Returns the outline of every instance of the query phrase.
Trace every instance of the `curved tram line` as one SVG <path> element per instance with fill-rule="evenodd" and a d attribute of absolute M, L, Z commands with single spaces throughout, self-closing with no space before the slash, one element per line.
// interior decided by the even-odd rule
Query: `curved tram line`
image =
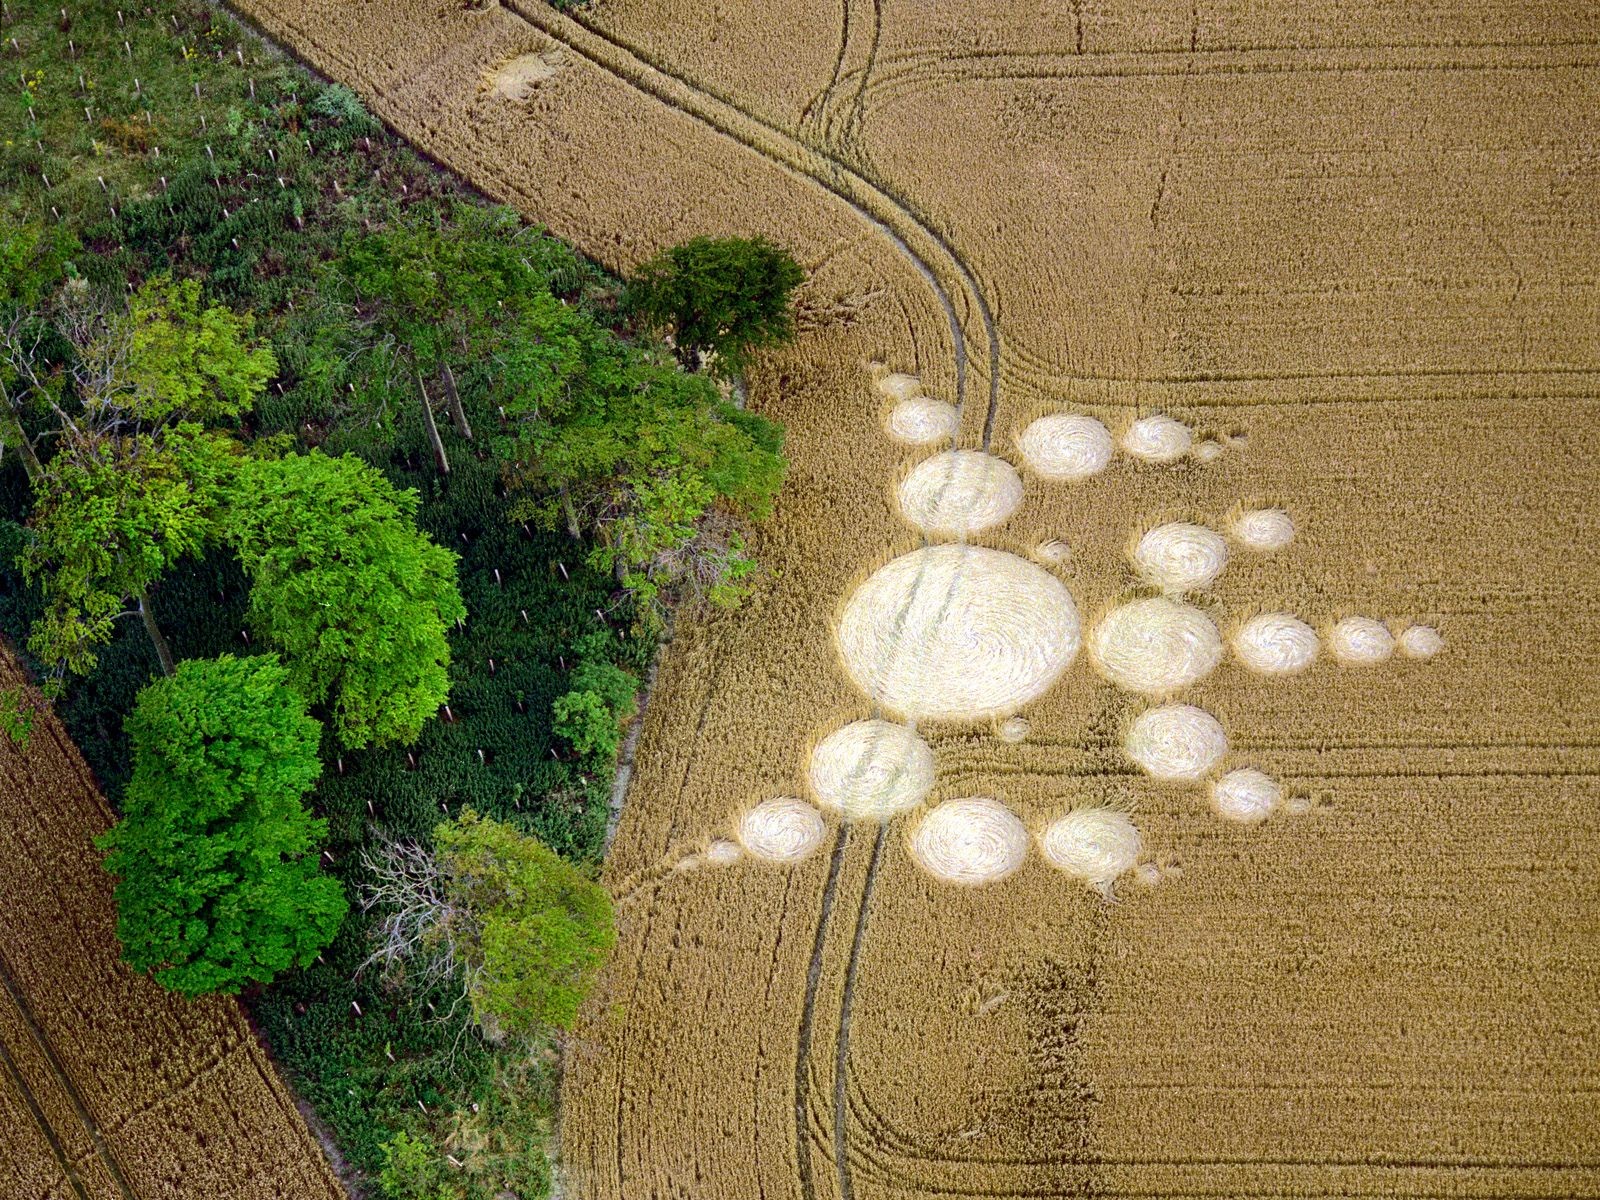
<path fill-rule="evenodd" d="M 982 430 L 982 448 L 990 448 L 999 400 L 1001 344 L 993 313 L 971 269 L 945 238 L 921 219 L 905 201 L 816 147 L 808 145 L 729 100 L 713 94 L 576 16 L 558 13 L 532 0 L 506 0 L 506 7 L 570 51 L 622 81 L 735 140 L 771 162 L 817 183 L 888 239 L 929 285 L 948 322 L 956 369 L 955 409 L 964 412 L 968 358 L 965 333 L 953 299 L 930 264 L 891 222 L 903 222 L 933 245 L 959 278 L 983 324 L 988 348 L 988 398 Z M 803 1197 L 810 1200 L 815 1193 L 810 1147 L 810 1064 L 817 996 L 839 879 L 849 839 L 848 828 L 841 828 L 833 849 L 809 966 L 797 1047 L 795 1086 L 796 1151 Z M 854 988 L 860 965 L 871 902 L 887 836 L 887 824 L 878 825 L 857 911 L 842 998 L 834 1060 L 832 1145 L 840 1200 L 853 1199 L 849 1151 L 848 1059 Z M 858 121 L 865 77 L 856 90 L 845 131 Z M 879 30 L 872 30 L 874 55 Z M 875 26 L 882 19 L 875 3 Z"/>

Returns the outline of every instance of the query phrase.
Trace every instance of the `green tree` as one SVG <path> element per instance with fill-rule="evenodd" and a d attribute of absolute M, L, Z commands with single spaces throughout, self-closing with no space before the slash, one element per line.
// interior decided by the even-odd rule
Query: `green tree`
<path fill-rule="evenodd" d="M 608 768 L 615 764 L 623 726 L 636 715 L 638 682 L 634 676 L 609 662 L 587 661 L 579 664 L 569 676 L 569 691 L 557 699 L 553 704 L 554 730 L 585 758 L 601 768 Z"/>
<path fill-rule="evenodd" d="M 712 355 L 711 372 L 730 376 L 744 370 L 752 351 L 785 343 L 793 336 L 792 295 L 806 275 L 788 251 L 762 238 L 712 238 L 701 236 L 667 249 L 642 265 L 627 287 L 625 304 L 653 327 L 671 329 L 680 362 L 689 370 L 697 369 L 704 354 Z"/>
<path fill-rule="evenodd" d="M 266 982 L 288 967 L 306 965 L 333 939 L 347 907 L 340 883 L 318 873 L 316 846 L 327 826 L 307 812 L 302 799 L 320 773 L 318 723 L 306 714 L 305 699 L 288 685 L 288 672 L 272 657 L 188 660 L 172 676 L 145 687 L 127 721 L 135 767 L 124 801 L 124 819 L 99 839 L 108 871 L 117 877 L 118 934 L 126 961 L 180 993 L 236 992 L 249 984 Z"/>
<path fill-rule="evenodd" d="M 148 589 L 180 558 L 199 553 L 215 535 L 237 447 L 228 437 L 188 422 L 156 433 L 98 437 L 61 444 L 37 485 L 30 525 L 32 536 L 20 559 L 25 578 L 40 582 L 48 605 L 30 632 L 29 647 L 42 661 L 59 663 L 72 672 L 87 673 L 96 663 L 95 647 L 110 641 L 117 618 L 135 612 L 145 625 L 164 674 L 173 674 L 174 656 L 152 612 Z"/>
<path fill-rule="evenodd" d="M 456 555 L 434 544 L 415 524 L 418 501 L 415 491 L 395 489 L 379 470 L 351 456 L 332 458 L 315 451 L 274 460 L 252 458 L 241 463 L 226 531 L 251 581 L 249 620 L 259 634 L 284 651 L 294 686 L 315 703 L 329 702 L 338 737 L 348 747 L 414 741 L 424 723 L 448 697 L 449 648 L 445 633 L 466 614 L 456 583 Z"/>
<path fill-rule="evenodd" d="M 125 302 L 71 282 L 35 324 L 43 320 L 67 360 L 54 370 L 42 353 L 18 350 L 17 336 L 8 335 L 7 367 L 19 387 L 54 416 L 54 454 L 33 475 L 34 507 L 30 522 L 35 539 L 23 556 L 24 573 L 41 584 L 50 606 L 31 632 L 30 646 L 39 657 L 81 674 L 92 668 L 119 615 L 135 611 L 144 622 L 164 674 L 171 674 L 175 660 L 150 608 L 149 589 L 179 558 L 200 552 L 212 539 L 237 447 L 226 435 L 204 429 L 202 422 L 236 419 L 247 413 L 278 367 L 270 350 L 252 341 L 251 321 L 220 306 L 202 306 L 199 285 L 158 277 L 147 282 Z M 44 288 L 39 284 L 18 295 L 37 302 Z"/>
<path fill-rule="evenodd" d="M 385 911 L 378 928 L 379 947 L 371 959 L 391 969 L 410 960 L 424 979 L 457 978 L 475 1021 L 489 1034 L 533 1037 L 569 1027 L 615 939 L 613 908 L 605 889 L 532 836 L 466 808 L 457 819 L 437 826 L 433 855 L 412 844 L 390 843 L 366 861 L 373 878 L 367 901 Z"/>
<path fill-rule="evenodd" d="M 66 272 L 70 256 L 79 248 L 75 239 L 59 224 L 50 229 L 37 224 L 0 224 L 0 447 L 16 447 L 30 481 L 36 482 L 44 475 L 36 444 L 37 435 L 29 429 L 27 397 L 33 382 L 39 379 L 42 361 L 48 353 L 50 327 L 41 312 L 45 301 Z"/>

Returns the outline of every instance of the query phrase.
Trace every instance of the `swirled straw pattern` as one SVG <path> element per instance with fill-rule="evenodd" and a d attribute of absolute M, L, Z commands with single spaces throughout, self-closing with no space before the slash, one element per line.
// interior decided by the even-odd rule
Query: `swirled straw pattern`
<path fill-rule="evenodd" d="M 1339 662 L 1349 665 L 1362 665 L 1383 662 L 1391 657 L 1394 647 L 1394 638 L 1383 623 L 1369 617 L 1353 616 L 1336 623 L 1328 637 L 1330 651 Z"/>
<path fill-rule="evenodd" d="M 953 405 L 924 396 L 915 396 L 898 402 L 891 411 L 887 420 L 888 432 L 898 441 L 913 445 L 926 445 L 944 442 L 954 437 L 959 427 L 959 415 Z"/>
<path fill-rule="evenodd" d="M 1161 695 L 1176 691 L 1205 677 L 1219 664 L 1224 650 L 1219 632 L 1207 616 L 1194 607 L 1163 597 L 1133 601 L 1112 610 L 1095 628 L 1088 642 L 1093 660 L 1114 684 L 1145 695 Z"/>
<path fill-rule="evenodd" d="M 1267 613 L 1251 618 L 1234 633 L 1232 642 L 1235 654 L 1244 665 L 1256 672 L 1272 675 L 1291 675 L 1304 670 L 1316 659 L 1320 641 L 1311 626 L 1286 613 Z"/>
<path fill-rule="evenodd" d="M 1135 421 L 1124 434 L 1122 444 L 1127 453 L 1142 460 L 1157 463 L 1171 463 L 1183 457 L 1189 450 L 1194 437 L 1188 426 L 1167 416 L 1157 414 Z"/>
<path fill-rule="evenodd" d="M 720 839 L 712 842 L 705 854 L 706 861 L 715 865 L 730 865 L 740 860 L 743 856 L 743 852 L 738 844 L 732 841 L 724 839 Z"/>
<path fill-rule="evenodd" d="M 1408 657 L 1418 659 L 1429 659 L 1441 651 L 1444 646 L 1444 639 L 1435 628 L 1425 625 L 1413 625 L 1403 631 L 1398 640 L 1399 650 Z"/>
<path fill-rule="evenodd" d="M 1032 556 L 1038 561 L 1045 564 L 1054 566 L 1068 561 L 1071 556 L 1070 547 L 1064 542 L 1058 539 L 1049 539 L 1037 545 Z"/>
<path fill-rule="evenodd" d="M 1188 705 L 1170 705 L 1150 709 L 1139 716 L 1130 727 L 1124 747 L 1129 758 L 1155 778 L 1167 780 L 1197 780 L 1209 772 L 1227 751 L 1225 732 L 1215 718 L 1201 709 Z"/>
<path fill-rule="evenodd" d="M 1243 511 L 1231 521 L 1231 531 L 1235 539 L 1241 546 L 1256 552 L 1269 552 L 1278 550 L 1289 545 L 1295 535 L 1295 528 L 1292 518 L 1283 509 L 1268 508 Z"/>
<path fill-rule="evenodd" d="M 919 463 L 900 484 L 898 498 L 901 512 L 908 522 L 930 536 L 961 537 L 999 525 L 1012 515 L 1023 499 L 1023 484 L 1015 469 L 1003 460 L 980 451 L 958 450 L 936 454 Z"/>
<path fill-rule="evenodd" d="M 1221 443 L 1213 440 L 1206 440 L 1194 446 L 1193 455 L 1197 461 L 1208 464 L 1216 461 L 1221 458 L 1225 450 Z"/>
<path fill-rule="evenodd" d="M 1218 815 L 1227 820 L 1247 824 L 1258 823 L 1270 815 L 1282 800 L 1282 792 L 1277 782 L 1262 772 L 1252 768 L 1240 768 L 1227 773 L 1211 784 L 1211 804 Z"/>
<path fill-rule="evenodd" d="M 1124 813 L 1108 809 L 1084 808 L 1072 812 L 1047 826 L 1037 837 L 1041 853 L 1055 867 L 1106 894 L 1118 877 L 1135 866 L 1142 848 L 1141 835 L 1131 819 Z"/>
<path fill-rule="evenodd" d="M 847 602 L 836 633 L 843 664 L 854 683 L 893 714 L 912 719 L 980 719 L 1007 713 L 1043 693 L 1075 657 L 1080 637 L 1077 610 L 1064 584 L 1040 567 L 1009 553 L 978 546 L 940 545 L 917 550 L 891 561 L 862 584 Z"/>
<path fill-rule="evenodd" d="M 809 773 L 812 787 L 821 804 L 841 811 L 846 819 L 886 819 L 923 801 L 934 781 L 934 756 L 928 746 L 910 727 L 881 720 L 862 720 L 844 726 L 819 742 L 812 754 Z"/>
<path fill-rule="evenodd" d="M 918 396 L 921 392 L 921 384 L 918 376 L 901 373 L 893 373 L 881 377 L 876 382 L 877 388 L 882 395 L 896 402 L 907 400 Z"/>
<path fill-rule="evenodd" d="M 825 829 L 821 814 L 813 807 L 796 798 L 782 797 L 764 801 L 745 813 L 739 822 L 737 836 L 744 849 L 757 858 L 776 863 L 788 863 L 803 859 L 821 843 Z"/>
<path fill-rule="evenodd" d="M 1012 717 L 1003 722 L 999 727 L 998 735 L 1002 741 L 1013 744 L 1023 742 L 1031 731 L 1031 724 L 1027 719 L 1020 717 Z"/>
<path fill-rule="evenodd" d="M 529 53 L 513 59 L 484 75 L 484 85 L 487 90 L 504 99 L 519 102 L 530 99 L 539 83 L 558 74 L 564 64 L 564 56 L 558 51 L 547 51 L 540 53 Z"/>
<path fill-rule="evenodd" d="M 1027 466 L 1045 479 L 1067 481 L 1090 477 L 1102 471 L 1112 458 L 1113 446 L 1111 436 L 1103 424 L 1093 418 L 1076 414 L 1052 414 L 1040 418 L 1029 424 L 1017 438 L 1018 449 Z"/>
<path fill-rule="evenodd" d="M 1137 543 L 1132 556 L 1135 567 L 1142 578 L 1168 592 L 1184 592 L 1205 588 L 1220 574 L 1227 561 L 1227 549 L 1223 538 L 1209 528 L 1188 522 L 1174 522 L 1155 527 L 1147 531 Z"/>
<path fill-rule="evenodd" d="M 946 882 L 969 885 L 994 882 L 1009 876 L 1023 864 L 1029 839 L 1021 820 L 994 799 L 974 797 L 950 800 L 934 808 L 910 832 L 907 846 L 914 861 L 931 875 Z"/>

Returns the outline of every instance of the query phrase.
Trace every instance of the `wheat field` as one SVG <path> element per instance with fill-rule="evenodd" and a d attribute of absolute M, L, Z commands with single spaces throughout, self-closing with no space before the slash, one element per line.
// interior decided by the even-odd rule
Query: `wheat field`
<path fill-rule="evenodd" d="M 592 1198 L 1600 1196 L 1600 637 L 1595 633 L 1600 531 L 1600 12 L 1544 3 L 959 5 L 872 0 L 734 7 L 614 0 L 567 17 L 531 0 L 477 6 L 398 0 L 244 0 L 240 8 L 441 161 L 619 270 L 692 233 L 766 234 L 790 244 L 809 270 L 797 343 L 754 371 L 751 402 L 788 424 L 792 477 L 759 547 L 772 579 L 742 612 L 680 627 L 666 648 L 607 876 L 621 909 L 619 950 L 568 1054 L 562 1138 L 568 1194 Z"/>

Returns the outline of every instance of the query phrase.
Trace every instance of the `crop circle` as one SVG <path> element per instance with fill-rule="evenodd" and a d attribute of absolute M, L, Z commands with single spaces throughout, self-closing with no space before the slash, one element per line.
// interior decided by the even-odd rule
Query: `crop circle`
<path fill-rule="evenodd" d="M 1087 478 L 1101 472 L 1111 460 L 1113 445 L 1111 437 L 1103 424 L 1094 418 L 1077 414 L 1052 414 L 1037 419 L 1027 426 L 1017 438 L 1018 448 L 1025 463 L 1040 476 L 1048 480 L 1069 481 Z"/>
<path fill-rule="evenodd" d="M 1221 760 L 1227 749 L 1226 736 L 1219 722 L 1207 712 L 1192 705 L 1168 705 L 1147 710 L 1134 721 L 1127 735 L 1124 748 L 1130 759 L 1155 778 L 1165 780 L 1199 780 Z"/>
<path fill-rule="evenodd" d="M 1227 820 L 1245 824 L 1254 824 L 1266 819 L 1282 801 L 1282 792 L 1276 781 L 1262 772 L 1252 768 L 1240 768 L 1227 773 L 1211 784 L 1211 803 L 1218 815 Z"/>
<path fill-rule="evenodd" d="M 1391 657 L 1394 647 L 1394 638 L 1386 626 L 1375 619 L 1362 616 L 1353 616 L 1337 622 L 1328 636 L 1330 651 L 1339 662 L 1349 665 L 1365 665 L 1383 662 Z"/>
<path fill-rule="evenodd" d="M 810 805 L 792 797 L 781 797 L 764 801 L 745 813 L 738 823 L 738 840 L 745 850 L 755 857 L 774 863 L 788 863 L 798 861 L 811 853 L 821 843 L 825 830 L 821 814 Z"/>
<path fill-rule="evenodd" d="M 1093 660 L 1114 684 L 1144 695 L 1162 695 L 1178 690 L 1206 677 L 1220 662 L 1223 651 L 1222 640 L 1213 622 L 1197 608 L 1163 597 L 1133 601 L 1112 610 L 1094 629 L 1088 642 Z"/>
<path fill-rule="evenodd" d="M 1023 497 L 1023 485 L 1014 467 L 1003 460 L 980 451 L 956 450 L 936 454 L 920 462 L 899 485 L 898 496 L 901 514 L 915 527 L 931 536 L 962 537 L 1001 524 L 1015 512 Z"/>
<path fill-rule="evenodd" d="M 1127 453 L 1144 461 L 1163 464 L 1177 461 L 1189 451 L 1194 437 L 1189 427 L 1170 417 L 1158 414 L 1136 420 L 1123 435 L 1122 444 Z"/>
<path fill-rule="evenodd" d="M 1042 568 L 1010 553 L 977 546 L 943 545 L 923 548 L 894 559 L 867 579 L 848 599 L 836 635 L 843 663 L 854 684 L 892 713 L 908 719 L 978 719 L 1006 714 L 1046 691 L 1077 654 L 1080 637 L 1078 613 L 1066 586 Z"/>
<path fill-rule="evenodd" d="M 1265 613 L 1249 619 L 1234 633 L 1232 641 L 1234 652 L 1245 666 L 1259 673 L 1273 675 L 1290 675 L 1305 670 L 1316 658 L 1319 648 L 1318 636 L 1311 626 L 1287 613 Z"/>
<path fill-rule="evenodd" d="M 822 740 L 812 752 L 809 775 L 811 786 L 821 803 L 842 813 L 846 819 L 886 819 L 923 801 L 934 782 L 934 756 L 925 742 L 908 726 L 875 719 L 849 723 Z"/>
<path fill-rule="evenodd" d="M 1286 511 L 1276 508 L 1246 510 L 1234 518 L 1231 524 L 1231 531 L 1236 541 L 1245 548 L 1258 552 L 1272 552 L 1289 545 L 1295 535 L 1295 527 L 1292 519 Z"/>
<path fill-rule="evenodd" d="M 1142 839 L 1131 819 L 1124 813 L 1109 809 L 1086 808 L 1076 810 L 1050 824 L 1038 837 L 1041 853 L 1050 864 L 1102 892 L 1107 892 L 1118 877 L 1135 866 L 1142 848 Z"/>
<path fill-rule="evenodd" d="M 1015 872 L 1024 862 L 1029 837 L 1020 820 L 1004 806 L 991 798 L 971 797 L 948 801 L 932 809 L 912 830 L 908 838 L 908 849 L 918 865 L 938 879 L 955 884 L 974 885 L 998 881 Z"/>
<path fill-rule="evenodd" d="M 948 441 L 954 437 L 959 427 L 959 415 L 954 407 L 948 403 L 924 396 L 914 396 L 901 401 L 891 410 L 887 420 L 888 432 L 898 441 L 913 445 L 929 445 Z"/>
<path fill-rule="evenodd" d="M 1139 539 L 1132 556 L 1135 567 L 1143 579 L 1167 592 L 1185 592 L 1205 588 L 1220 574 L 1227 562 L 1227 549 L 1222 537 L 1209 528 L 1188 522 L 1174 522 L 1151 528 Z"/>
<path fill-rule="evenodd" d="M 1413 625 L 1403 631 L 1398 640 L 1398 645 L 1401 652 L 1408 657 L 1416 659 L 1430 659 L 1444 648 L 1444 640 L 1436 628 L 1425 625 Z"/>

